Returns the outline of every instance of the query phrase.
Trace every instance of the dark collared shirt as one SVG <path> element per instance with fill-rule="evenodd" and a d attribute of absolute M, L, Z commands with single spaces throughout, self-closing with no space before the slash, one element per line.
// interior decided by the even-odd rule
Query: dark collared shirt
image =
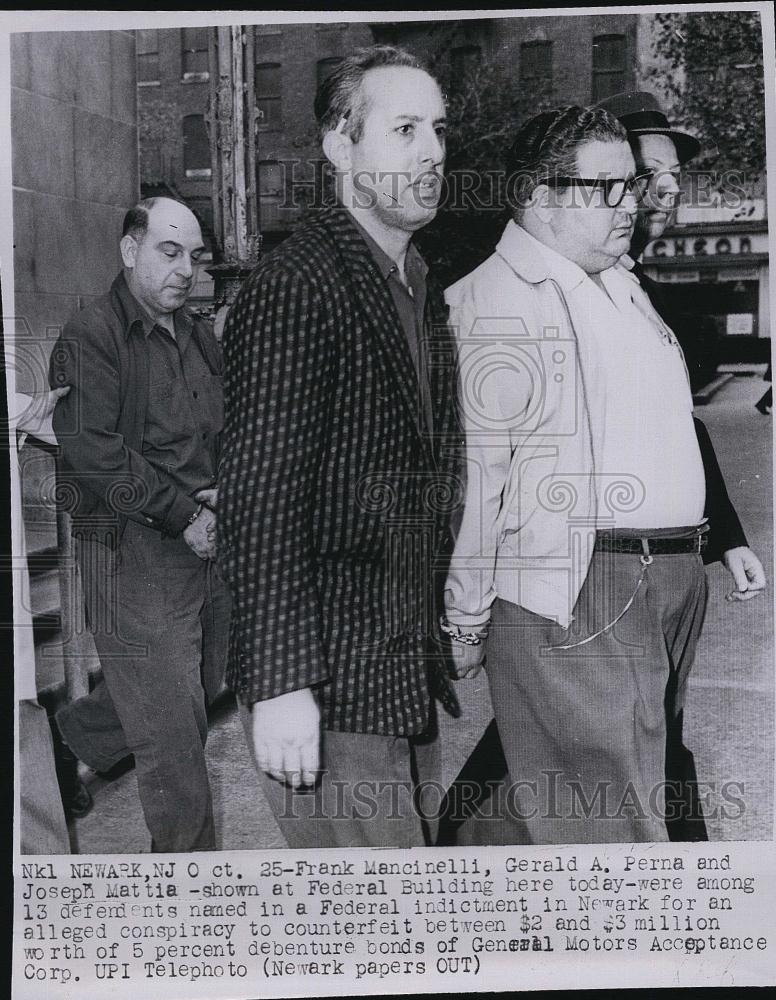
<path fill-rule="evenodd" d="M 432 418 L 431 397 L 423 351 L 424 339 L 426 335 L 425 313 L 428 267 L 416 247 L 410 242 L 405 259 L 406 284 L 402 281 L 397 263 L 386 253 L 366 230 L 353 219 L 371 252 L 380 272 L 387 283 L 405 334 L 417 377 L 425 422 L 425 430 L 432 431 Z"/>
<path fill-rule="evenodd" d="M 59 400 L 51 421 L 60 446 L 58 474 L 70 491 L 63 504 L 82 526 L 95 517 L 118 517 L 121 532 L 128 517 L 173 536 L 181 534 L 198 505 L 190 493 L 211 484 L 215 476 L 214 452 L 220 442 L 209 440 L 221 428 L 221 353 L 208 324 L 183 308 L 174 316 L 181 332 L 184 351 L 165 333 L 170 344 L 158 343 L 159 335 L 150 333 L 155 325 L 130 291 L 122 271 L 114 281 L 109 292 L 76 314 L 68 323 L 52 351 L 49 377 L 51 386 L 71 385 L 71 392 Z M 175 351 L 169 364 L 150 357 L 150 348 Z"/>
<path fill-rule="evenodd" d="M 215 484 L 217 473 L 219 437 L 223 427 L 222 377 L 211 372 L 196 337 L 192 335 L 192 322 L 189 314 L 179 311 L 174 315 L 175 338 L 166 330 L 157 324 L 145 329 L 149 354 L 149 391 L 142 455 L 163 474 L 169 476 L 181 490 L 190 495 L 200 489 Z"/>

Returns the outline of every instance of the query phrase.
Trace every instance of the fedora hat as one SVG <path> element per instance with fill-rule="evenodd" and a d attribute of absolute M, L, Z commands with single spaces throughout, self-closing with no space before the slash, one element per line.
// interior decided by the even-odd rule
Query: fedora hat
<path fill-rule="evenodd" d="M 604 109 L 619 120 L 627 130 L 629 138 L 643 135 L 658 134 L 669 136 L 675 144 L 680 163 L 684 163 L 696 156 L 701 147 L 700 141 L 688 133 L 672 128 L 656 97 L 648 92 L 621 92 L 599 102 L 595 107 Z"/>

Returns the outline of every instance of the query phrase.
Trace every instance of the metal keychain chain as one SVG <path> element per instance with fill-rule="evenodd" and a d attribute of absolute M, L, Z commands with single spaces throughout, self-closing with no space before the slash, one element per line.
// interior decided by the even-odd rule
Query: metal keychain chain
<path fill-rule="evenodd" d="M 653 562 L 653 556 L 649 554 L 647 540 L 641 539 L 644 552 L 639 557 L 641 565 L 641 570 L 633 592 L 626 603 L 616 617 L 605 626 L 586 638 L 572 643 L 552 646 L 548 648 L 566 650 L 587 644 L 607 632 L 618 622 L 622 619 L 632 606 L 640 588 L 645 579 L 647 567 Z"/>

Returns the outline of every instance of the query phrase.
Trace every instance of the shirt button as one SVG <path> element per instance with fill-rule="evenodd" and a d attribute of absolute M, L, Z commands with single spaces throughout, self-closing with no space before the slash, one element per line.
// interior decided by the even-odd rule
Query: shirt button
<path fill-rule="evenodd" d="M 198 393 L 197 391 L 193 391 L 192 396 L 193 394 L 193 398 L 198 398 Z"/>

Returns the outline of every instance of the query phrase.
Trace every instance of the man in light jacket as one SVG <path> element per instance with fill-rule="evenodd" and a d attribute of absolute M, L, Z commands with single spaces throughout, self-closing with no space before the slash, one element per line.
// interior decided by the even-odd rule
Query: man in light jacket
<path fill-rule="evenodd" d="M 467 498 L 447 583 L 445 628 L 458 649 L 458 676 L 471 676 L 481 668 L 486 648 L 488 679 L 510 779 L 504 803 L 513 843 L 557 843 L 667 840 L 665 778 L 667 727 L 680 709 L 705 608 L 703 467 L 692 419 L 692 397 L 681 350 L 632 274 L 616 264 L 629 247 L 639 198 L 649 179 L 638 177 L 624 127 L 604 110 L 567 107 L 535 116 L 515 136 L 510 165 L 512 217 L 493 256 L 448 291 L 452 323 L 458 332 L 463 412 L 467 429 Z"/>

